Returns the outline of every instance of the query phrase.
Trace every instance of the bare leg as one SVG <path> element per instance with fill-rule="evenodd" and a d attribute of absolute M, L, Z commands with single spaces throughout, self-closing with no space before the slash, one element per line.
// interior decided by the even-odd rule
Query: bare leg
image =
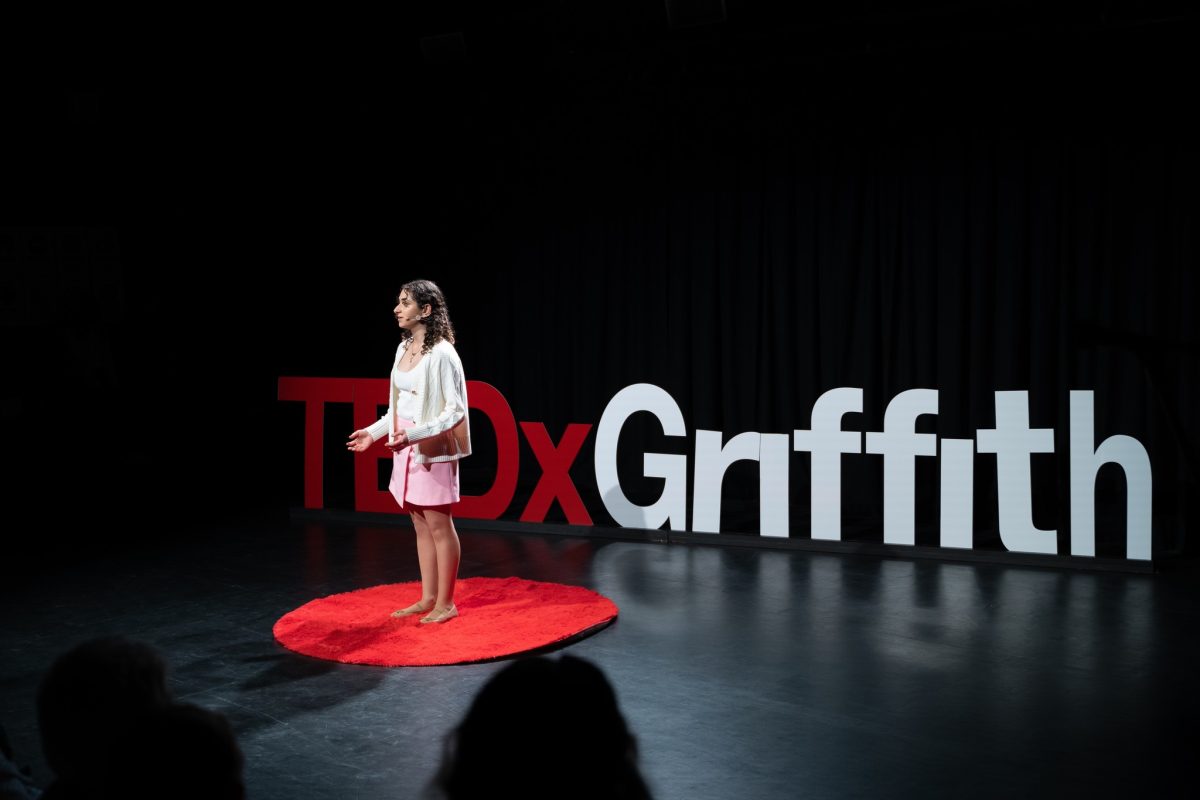
<path fill-rule="evenodd" d="M 422 596 L 418 602 L 404 609 L 394 612 L 393 616 L 404 616 L 417 613 L 425 613 L 434 608 L 438 592 L 438 560 L 433 537 L 429 523 L 424 515 L 425 509 L 414 508 L 411 514 L 415 533 L 422 586 Z"/>
<path fill-rule="evenodd" d="M 461 558 L 461 545 L 451 517 L 449 505 L 422 509 L 436 554 L 437 577 L 435 594 L 436 600 L 433 611 L 421 621 L 440 622 L 458 615 L 453 602 L 458 570 Z"/>

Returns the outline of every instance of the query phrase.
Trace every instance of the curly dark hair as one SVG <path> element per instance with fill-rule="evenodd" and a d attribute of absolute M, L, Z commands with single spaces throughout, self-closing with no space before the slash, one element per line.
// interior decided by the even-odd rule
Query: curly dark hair
<path fill-rule="evenodd" d="M 400 293 L 407 291 L 410 297 L 418 307 L 431 305 L 431 313 L 425 320 L 426 330 L 422 349 L 422 353 L 429 353 L 438 342 L 445 340 L 453 344 L 455 343 L 455 332 L 449 317 L 447 305 L 442 291 L 434 282 L 427 280 L 415 280 L 405 283 L 401 288 Z M 407 341 L 413 334 L 407 330 L 401 330 L 401 337 Z"/>

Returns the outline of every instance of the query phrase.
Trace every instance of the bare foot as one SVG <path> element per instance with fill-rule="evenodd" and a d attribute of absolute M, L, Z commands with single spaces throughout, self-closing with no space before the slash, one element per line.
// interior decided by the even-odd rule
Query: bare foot
<path fill-rule="evenodd" d="M 452 602 L 451 605 L 442 609 L 436 609 L 431 613 L 420 619 L 421 624 L 434 623 L 442 623 L 459 615 L 457 609 Z"/>
<path fill-rule="evenodd" d="M 419 601 L 408 607 L 392 612 L 391 616 L 396 617 L 402 617 L 430 611 L 434 606 L 436 600 L 430 599 Z"/>

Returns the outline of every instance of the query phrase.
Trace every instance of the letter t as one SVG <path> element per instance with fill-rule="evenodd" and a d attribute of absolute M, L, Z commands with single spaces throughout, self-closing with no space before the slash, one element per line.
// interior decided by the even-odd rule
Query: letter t
<path fill-rule="evenodd" d="M 1057 552 L 1057 530 L 1039 530 L 1032 522 L 1032 500 L 1031 453 L 1054 453 L 1054 434 L 1052 429 L 1029 429 L 1028 391 L 995 391 L 996 429 L 978 429 L 978 452 L 995 453 L 997 460 L 999 527 L 1001 540 L 1009 551 L 1032 553 L 1053 554 Z"/>

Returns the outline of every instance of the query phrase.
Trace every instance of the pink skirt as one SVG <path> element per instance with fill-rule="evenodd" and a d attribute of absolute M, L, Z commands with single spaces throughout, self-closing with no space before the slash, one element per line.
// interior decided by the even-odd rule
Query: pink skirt
<path fill-rule="evenodd" d="M 419 463 L 412 456 L 412 447 L 408 446 L 394 453 L 392 474 L 389 489 L 403 510 L 413 506 L 426 507 L 442 506 L 460 502 L 460 493 L 457 461 Z M 413 421 L 398 419 L 401 428 L 408 428 L 414 425 Z"/>

